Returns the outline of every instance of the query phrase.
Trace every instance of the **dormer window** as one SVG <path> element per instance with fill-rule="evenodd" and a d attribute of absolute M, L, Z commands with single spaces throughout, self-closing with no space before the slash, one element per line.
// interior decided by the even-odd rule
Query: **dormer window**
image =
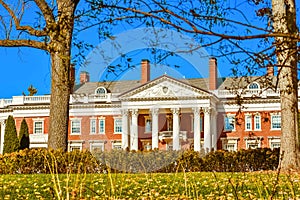
<path fill-rule="evenodd" d="M 256 90 L 260 89 L 260 87 L 258 83 L 255 82 L 251 83 L 248 87 L 248 89 L 252 90 Z"/>
<path fill-rule="evenodd" d="M 107 91 L 106 88 L 102 87 L 98 87 L 95 91 L 96 96 L 97 95 L 102 95 L 100 96 L 105 95 L 106 95 Z"/>

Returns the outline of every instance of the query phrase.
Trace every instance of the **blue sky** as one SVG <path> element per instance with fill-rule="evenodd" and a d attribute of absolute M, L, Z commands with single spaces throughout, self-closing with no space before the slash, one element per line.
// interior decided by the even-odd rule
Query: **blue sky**
<path fill-rule="evenodd" d="M 32 84 L 38 91 L 37 95 L 50 94 L 50 81 L 51 67 L 50 56 L 45 52 L 37 49 L 25 48 L 6 48 L 0 47 L 1 72 L 2 76 L 0 80 L 0 98 L 12 98 L 12 96 L 17 96 L 22 95 L 22 92 L 28 93 L 27 88 Z M 188 78 L 201 76 L 199 72 L 195 71 L 195 67 L 188 61 L 189 58 L 185 59 L 180 56 L 176 58 L 170 58 L 156 65 L 152 64 L 152 78 L 165 74 L 179 78 Z M 130 73 L 128 71 L 122 74 L 121 78 L 128 79 L 139 79 L 140 73 L 139 66 L 141 59 L 149 59 L 154 61 L 153 55 L 146 50 L 140 49 L 136 44 L 137 50 L 129 51 L 129 56 L 133 58 L 132 64 L 136 66 L 136 68 L 132 69 Z M 93 57 L 95 65 L 87 65 L 89 67 L 77 66 L 76 78 L 77 84 L 79 81 L 79 71 L 89 71 L 91 73 L 91 81 L 103 80 L 104 75 L 99 75 L 99 72 L 93 73 L 93 70 L 98 70 L 97 67 L 104 69 L 108 64 L 113 65 L 121 62 L 120 56 L 114 55 L 116 59 L 109 63 L 103 63 L 102 60 L 97 57 Z M 219 60 L 219 65 L 220 73 L 224 76 L 230 73 L 226 64 Z M 201 67 L 205 67 L 204 71 L 208 69 L 205 62 L 206 58 L 203 59 L 199 57 L 199 63 Z M 87 37 L 93 37 L 95 33 L 90 32 L 84 36 Z M 103 47 L 109 52 L 114 51 L 107 47 Z M 207 73 L 204 73 L 203 77 L 207 76 Z M 194 65 L 198 62 L 194 60 Z M 180 67 L 175 68 L 175 65 Z M 209 49 L 208 52 L 212 52 Z M 111 77 L 112 79 L 116 77 Z"/>
<path fill-rule="evenodd" d="M 37 95 L 50 94 L 51 64 L 49 55 L 44 51 L 28 48 L 8 48 L 0 47 L 1 72 L 0 87 L 0 98 L 10 98 L 14 96 L 22 95 L 22 92 L 27 93 L 27 88 L 32 84 L 38 91 Z M 198 58 L 196 54 L 190 57 L 180 56 L 179 58 L 169 59 L 165 62 L 161 62 L 153 67 L 152 71 L 157 72 L 151 76 L 154 78 L 165 73 L 166 73 L 172 76 L 175 70 L 176 78 L 187 78 L 203 76 L 203 77 L 207 77 L 207 58 L 215 53 L 214 50 L 209 49 L 202 49 L 208 53 L 206 58 L 199 58 L 199 66 L 198 63 Z M 117 29 L 117 33 L 123 36 L 126 35 L 127 40 L 121 41 L 123 47 L 128 48 L 123 51 L 127 51 L 133 59 L 132 63 L 138 68 L 133 69 L 131 73 L 124 73 L 127 75 L 120 77 L 128 79 L 139 79 L 140 73 L 138 67 L 141 59 L 149 59 L 154 62 L 153 54 L 143 50 L 145 46 L 131 42 L 134 40 L 139 36 L 147 36 L 148 33 L 133 33 L 120 27 Z M 108 62 L 101 58 L 101 55 L 93 55 L 94 50 L 87 55 L 87 59 L 92 58 L 92 64 L 84 67 L 82 66 L 76 66 L 77 72 L 76 71 L 77 84 L 80 71 L 90 71 L 92 79 L 92 81 L 103 80 L 103 73 L 100 71 L 104 69 L 109 65 L 116 65 L 121 62 L 121 57 L 115 53 L 115 50 L 111 46 L 100 43 L 99 45 L 103 51 L 113 54 L 108 54 L 114 58 Z M 218 67 L 220 76 L 224 77 L 229 75 L 231 66 L 224 57 L 223 58 L 218 59 Z M 97 31 L 90 30 L 84 32 L 80 35 L 81 39 L 89 41 L 98 41 Z M 163 41 L 172 44 L 176 43 L 181 44 L 185 42 L 178 42 L 178 38 L 177 41 Z M 251 44 L 256 43 L 252 41 L 248 43 Z M 168 63 L 171 67 L 165 67 Z M 181 67 L 177 68 L 174 68 L 175 65 Z M 128 42 L 131 38 L 132 41 Z M 160 46 L 159 48 L 164 48 Z"/>

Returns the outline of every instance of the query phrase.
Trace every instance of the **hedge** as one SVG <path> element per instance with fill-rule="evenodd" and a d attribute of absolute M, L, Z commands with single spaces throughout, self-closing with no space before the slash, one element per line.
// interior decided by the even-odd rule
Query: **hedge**
<path fill-rule="evenodd" d="M 118 173 L 136 173 L 163 172 L 167 173 L 172 172 L 190 172 L 204 171 L 227 172 L 240 172 L 264 170 L 276 170 L 279 160 L 279 149 L 272 150 L 264 148 L 263 149 L 243 150 L 235 152 L 231 152 L 220 150 L 205 154 L 189 150 L 187 151 L 148 151 L 144 152 L 136 151 L 131 152 L 119 150 L 115 150 L 107 152 L 97 152 L 81 151 L 65 152 L 57 150 L 50 151 L 45 149 L 27 149 L 8 154 L 0 155 L 0 174 L 13 174 L 20 173 L 24 174 L 41 173 L 105 173 L 109 172 Z"/>

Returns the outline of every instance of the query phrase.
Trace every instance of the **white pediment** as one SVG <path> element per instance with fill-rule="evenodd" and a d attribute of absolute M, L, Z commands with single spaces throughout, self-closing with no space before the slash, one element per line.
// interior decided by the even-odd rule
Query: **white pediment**
<path fill-rule="evenodd" d="M 155 99 L 159 98 L 163 99 L 170 98 L 203 98 L 211 96 L 212 95 L 208 92 L 192 86 L 188 84 L 166 76 L 164 76 L 156 80 L 152 81 L 145 85 L 139 87 L 129 92 L 122 95 L 121 94 L 121 98 L 132 99 L 143 99 L 147 98 L 148 99 L 155 98 Z"/>

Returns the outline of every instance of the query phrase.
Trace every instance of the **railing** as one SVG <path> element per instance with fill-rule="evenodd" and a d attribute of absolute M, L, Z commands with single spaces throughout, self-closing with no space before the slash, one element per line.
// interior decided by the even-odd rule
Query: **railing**
<path fill-rule="evenodd" d="M 162 131 L 160 132 L 159 133 L 159 140 L 173 139 L 173 131 Z M 187 138 L 187 131 L 180 131 L 179 134 L 179 139 L 181 139 L 186 140 Z"/>
<path fill-rule="evenodd" d="M 227 90 L 216 90 L 212 91 L 217 97 L 222 98 L 232 98 L 236 97 L 236 94 L 241 94 L 242 97 L 259 97 L 263 98 L 270 97 L 277 97 L 280 95 L 280 91 L 278 90 L 275 91 L 271 89 L 263 90 L 251 90 L 247 89 L 249 90 L 239 90 L 235 91 Z M 50 95 L 42 95 L 40 96 L 15 96 L 14 95 L 12 99 L 0 99 L 0 108 L 4 108 L 11 105 L 37 104 L 49 104 L 50 102 Z M 115 94 L 107 93 L 109 94 L 98 95 L 72 94 L 70 97 L 70 104 L 79 103 L 85 103 L 106 102 L 117 101 L 119 97 Z M 298 90 L 298 94 L 300 94 L 300 90 Z"/>
<path fill-rule="evenodd" d="M 13 96 L 13 98 L 11 99 L 0 99 L 0 108 L 4 108 L 8 106 L 15 105 L 34 104 L 50 104 L 50 95 L 42 95 L 38 96 Z M 74 94 L 70 96 L 70 104 L 77 103 L 85 103 L 106 102 L 111 102 L 111 94 L 99 95 L 76 95 Z"/>
<path fill-rule="evenodd" d="M 227 90 L 218 90 L 214 92 L 217 97 L 222 98 L 232 98 L 237 96 L 237 94 L 241 94 L 241 97 L 258 97 L 265 98 L 269 96 L 269 97 L 273 97 L 281 95 L 279 94 L 281 93 L 277 90 L 275 91 L 271 89 L 264 90 L 260 89 L 256 89 L 254 90 L 250 89 L 246 89 L 244 90 L 239 90 L 235 91 Z M 300 95 L 300 90 L 298 92 Z"/>
<path fill-rule="evenodd" d="M 46 95 L 42 96 L 24 96 L 24 101 L 25 105 L 27 103 L 33 103 L 31 104 L 38 103 L 50 103 L 50 95 Z"/>

